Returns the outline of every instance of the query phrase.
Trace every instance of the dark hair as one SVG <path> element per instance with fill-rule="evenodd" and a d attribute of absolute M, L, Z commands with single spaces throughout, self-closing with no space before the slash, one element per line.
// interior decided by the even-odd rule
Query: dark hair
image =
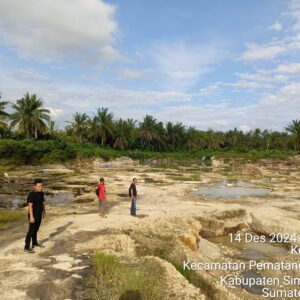
<path fill-rule="evenodd" d="M 104 178 L 102 176 L 100 179 L 100 182 L 104 182 Z"/>
<path fill-rule="evenodd" d="M 133 178 L 133 181 L 137 180 L 137 178 Z"/>
<path fill-rule="evenodd" d="M 42 179 L 37 178 L 37 179 L 34 180 L 34 185 L 39 184 L 37 183 L 42 183 Z"/>

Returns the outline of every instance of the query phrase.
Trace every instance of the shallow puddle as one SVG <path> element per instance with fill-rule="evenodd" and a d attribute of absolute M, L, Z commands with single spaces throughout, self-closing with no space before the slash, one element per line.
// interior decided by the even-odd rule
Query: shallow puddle
<path fill-rule="evenodd" d="M 13 210 L 20 209 L 25 206 L 27 205 L 26 200 L 27 196 L 14 195 L 10 195 L 0 194 L 0 209 L 9 210 Z M 46 204 L 48 204 L 52 206 L 61 206 L 72 207 L 73 203 L 74 195 L 71 193 L 54 193 L 56 194 L 49 195 L 45 195 Z"/>
<path fill-rule="evenodd" d="M 235 241 L 231 242 L 229 236 L 220 236 L 218 237 L 206 238 L 211 242 L 218 244 L 224 245 L 228 247 L 233 248 L 239 251 L 237 258 L 248 260 L 253 259 L 259 260 L 260 259 L 265 259 L 274 255 L 287 254 L 289 251 L 283 244 L 275 243 L 274 244 L 267 241 L 263 243 L 253 242 L 247 242 L 243 239 L 239 242 Z"/>
<path fill-rule="evenodd" d="M 25 197 L 20 196 L 0 194 L 0 209 L 11 210 L 19 209 L 25 206 L 26 205 L 25 198 Z"/>
<path fill-rule="evenodd" d="M 191 193 L 192 196 L 206 196 L 210 198 L 237 198 L 249 196 L 264 196 L 270 193 L 271 191 L 269 188 L 258 187 L 254 184 L 250 182 L 246 182 L 239 180 L 222 180 L 214 182 L 212 186 L 205 186 L 201 187 L 197 190 Z"/>
<path fill-rule="evenodd" d="M 48 195 L 45 197 L 46 203 L 51 205 L 53 206 L 64 205 L 68 207 L 72 205 L 73 204 L 74 194 L 72 193 L 54 193 L 56 194 Z"/>
<path fill-rule="evenodd" d="M 258 285 L 254 285 L 250 287 L 247 285 L 243 285 L 243 289 L 244 289 L 248 292 L 252 294 L 258 295 L 262 295 L 263 293 L 263 287 Z M 244 278 L 246 278 L 250 279 L 254 278 L 256 279 L 261 277 L 258 273 L 252 270 L 248 270 L 243 273 Z"/>
<path fill-rule="evenodd" d="M 289 252 L 287 248 L 282 244 L 277 243 L 271 244 L 267 239 L 265 243 L 250 242 L 246 242 L 243 238 L 241 242 L 235 241 L 231 242 L 229 236 L 221 236 L 219 237 L 206 238 L 211 242 L 216 244 L 223 245 L 238 251 L 234 258 L 241 259 L 245 261 L 254 260 L 262 260 L 267 261 L 272 260 L 272 256 L 288 254 Z M 258 285 L 254 285 L 250 287 L 244 284 L 243 289 L 252 294 L 262 295 L 262 291 L 263 287 Z M 252 270 L 248 270 L 243 273 L 243 278 L 257 278 L 261 277 L 256 271 Z"/>
<path fill-rule="evenodd" d="M 196 191 L 192 192 L 191 195 L 196 196 L 207 196 L 210 198 L 237 198 L 249 196 L 264 196 L 271 192 L 270 191 L 270 190 L 265 188 L 235 187 L 237 186 L 231 187 L 226 187 L 204 187 L 200 188 Z"/>
<path fill-rule="evenodd" d="M 233 186 L 233 185 L 237 187 L 255 187 L 255 184 L 250 182 L 246 182 L 238 179 L 225 179 L 227 180 L 222 180 L 214 182 L 215 185 L 220 186 Z"/>

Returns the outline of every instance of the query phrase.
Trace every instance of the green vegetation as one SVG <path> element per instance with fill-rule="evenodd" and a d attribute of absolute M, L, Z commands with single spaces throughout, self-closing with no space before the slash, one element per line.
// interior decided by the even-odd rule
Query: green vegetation
<path fill-rule="evenodd" d="M 196 271 L 192 270 L 184 269 L 182 265 L 182 263 L 173 262 L 174 267 L 192 284 L 197 287 L 200 288 L 201 292 L 204 293 L 207 298 L 211 300 L 215 300 L 220 299 L 219 291 L 217 290 L 212 282 L 210 282 L 198 273 Z"/>
<path fill-rule="evenodd" d="M 24 97 L 11 104 L 12 114 L 7 113 L 8 102 L 0 101 L 0 157 L 23 163 L 64 161 L 76 158 L 103 157 L 105 160 L 126 155 L 134 159 L 146 160 L 170 158 L 174 161 L 185 160 L 189 161 L 200 160 L 204 155 L 207 159 L 212 156 L 225 157 L 243 157 L 248 159 L 277 158 L 298 154 L 300 149 L 300 120 L 294 120 L 281 132 L 256 129 L 245 133 L 236 129 L 224 132 L 211 130 L 203 131 L 190 127 L 186 127 L 181 123 L 174 124 L 170 122 L 164 123 L 157 120 L 152 116 L 146 115 L 141 122 L 131 119 L 116 119 L 113 114 L 109 112 L 107 108 L 99 108 L 96 114 L 92 117 L 84 113 L 74 113 L 73 118 L 65 128 L 61 130 L 57 129 L 54 121 L 50 119 L 50 111 L 43 107 L 43 101 L 34 94 L 27 93 Z"/>
<path fill-rule="evenodd" d="M 294 146 L 295 150 L 300 150 L 300 120 L 293 120 L 285 129 L 289 132 L 295 137 L 294 141 Z"/>
<path fill-rule="evenodd" d="M 171 235 L 162 235 L 152 234 L 148 237 L 143 234 L 135 234 L 130 235 L 135 240 L 137 247 L 137 256 L 142 257 L 148 255 L 156 256 L 167 261 L 173 265 L 189 282 L 195 286 L 200 288 L 202 293 L 206 295 L 207 299 L 213 300 L 221 299 L 218 290 L 214 286 L 213 282 L 210 281 L 205 275 L 205 273 L 202 274 L 193 270 L 184 269 L 182 262 L 187 259 L 180 248 L 177 248 L 178 245 L 175 237 Z"/>
<path fill-rule="evenodd" d="M 159 266 L 153 262 L 147 261 L 143 262 L 143 264 L 135 264 L 123 262 L 111 255 L 109 255 L 98 251 L 94 254 L 93 261 L 95 280 L 95 292 L 92 298 L 97 300 L 104 299 L 109 299 L 136 300 L 141 299 L 145 300 L 160 299 L 164 299 L 165 286 Z"/>
<path fill-rule="evenodd" d="M 33 137 L 37 139 L 39 135 L 46 133 L 48 131 L 48 127 L 46 123 L 50 121 L 50 110 L 43 108 L 43 102 L 41 99 L 37 99 L 37 96 L 34 94 L 30 96 L 28 93 L 21 99 L 17 100 L 16 104 L 13 104 L 12 107 L 14 111 L 10 116 L 11 121 L 10 126 L 13 128 L 18 127 L 19 131 L 25 134 L 27 138 Z"/>
<path fill-rule="evenodd" d="M 20 141 L 12 140 L 6 140 L 0 139 L 0 157 L 3 159 L 8 159 L 15 164 L 22 164 L 50 162 L 64 161 L 76 158 L 76 152 L 72 146 L 68 145 L 65 141 L 59 140 L 54 140 L 44 141 L 46 140 L 37 141 L 26 139 Z"/>
<path fill-rule="evenodd" d="M 140 160 L 141 162 L 150 163 L 154 160 L 162 160 L 161 165 L 179 162 L 183 165 L 188 165 L 192 163 L 200 164 L 202 156 L 232 157 L 236 157 L 253 160 L 258 160 L 264 158 L 270 158 L 277 159 L 295 155 L 300 152 L 283 150 L 279 151 L 275 150 L 263 151 L 257 151 L 255 150 L 247 152 L 231 151 L 214 151 L 210 150 L 178 152 L 156 152 L 137 150 L 122 151 L 89 144 L 81 144 L 72 142 L 68 142 L 59 138 L 46 140 L 21 139 L 23 140 L 5 139 L 0 139 L 0 158 L 5 161 L 14 165 L 23 164 L 46 163 L 63 162 L 77 158 L 80 159 L 101 158 L 107 161 L 123 156 L 127 156 L 131 158 Z M 169 163 L 164 163 L 163 158 L 169 158 Z M 192 180 L 197 180 L 197 178 L 192 178 Z"/>
<path fill-rule="evenodd" d="M 0 229 L 6 229 L 14 225 L 19 224 L 25 221 L 25 215 L 23 211 L 0 211 Z"/>
<path fill-rule="evenodd" d="M 7 130 L 7 124 L 6 120 L 7 120 L 9 115 L 5 111 L 5 107 L 7 106 L 8 102 L 6 102 L 0 101 L 0 136 L 4 135 L 3 134 L 3 132 L 6 128 Z M 1 97 L 0 95 L 0 99 L 1 101 Z"/>

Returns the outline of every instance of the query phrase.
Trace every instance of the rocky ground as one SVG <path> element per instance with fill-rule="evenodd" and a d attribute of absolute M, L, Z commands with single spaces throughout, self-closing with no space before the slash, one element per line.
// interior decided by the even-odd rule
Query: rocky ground
<path fill-rule="evenodd" d="M 258 289 L 229 288 L 220 284 L 220 277 L 225 271 L 196 271 L 188 276 L 183 276 L 179 270 L 184 260 L 199 262 L 237 262 L 253 258 L 263 259 L 267 261 L 299 261 L 299 256 L 292 255 L 282 247 L 261 249 L 253 247 L 235 247 L 230 244 L 228 237 L 229 233 L 248 232 L 265 235 L 274 232 L 295 233 L 300 235 L 300 184 L 300 158 L 296 157 L 278 161 L 264 160 L 256 164 L 234 160 L 214 160 L 212 167 L 202 167 L 196 163 L 192 165 L 160 165 L 158 161 L 149 166 L 141 165 L 125 157 L 109 163 L 100 160 L 72 165 L 22 168 L 5 175 L 0 182 L 0 194 L 25 194 L 30 190 L 32 177 L 44 177 L 44 190 L 49 195 L 74 195 L 70 202 L 47 206 L 48 216 L 41 226 L 39 238 L 45 248 L 38 248 L 34 254 L 23 253 L 24 236 L 27 229 L 27 224 L 1 232 L 0 243 L 0 299 L 59 299 L 90 299 L 93 292 L 93 278 L 91 264 L 91 258 L 93 251 L 98 249 L 129 261 L 139 261 L 150 260 L 161 266 L 167 287 L 163 299 L 263 299 Z M 270 189 L 270 193 L 262 197 L 249 196 L 235 199 L 210 199 L 205 196 L 191 196 L 190 193 L 201 186 L 214 186 L 215 182 L 225 179 L 237 179 Z M 97 213 L 97 203 L 95 188 L 100 176 L 105 178 L 108 192 L 108 210 L 107 218 L 100 218 Z M 129 212 L 128 186 L 133 177 L 138 177 L 138 218 L 130 217 Z M 257 274 L 261 276 L 271 275 L 267 271 Z M 295 270 L 293 276 L 300 276 Z"/>

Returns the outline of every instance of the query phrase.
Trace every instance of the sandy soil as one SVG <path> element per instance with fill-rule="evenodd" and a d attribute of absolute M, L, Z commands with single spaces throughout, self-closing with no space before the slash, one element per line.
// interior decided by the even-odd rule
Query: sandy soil
<path fill-rule="evenodd" d="M 90 299 L 89 293 L 93 284 L 87 281 L 92 272 L 90 259 L 93 250 L 98 249 L 129 258 L 137 255 L 140 238 L 141 243 L 149 239 L 155 242 L 156 235 L 172 235 L 176 241 L 176 253 L 171 253 L 170 257 L 181 254 L 197 261 L 213 261 L 224 257 L 224 253 L 229 255 L 233 250 L 226 247 L 206 242 L 206 237 L 220 236 L 240 230 L 250 230 L 259 233 L 283 232 L 300 234 L 299 180 L 300 176 L 299 161 L 286 161 L 275 164 L 268 161 L 242 172 L 233 168 L 228 172 L 228 167 L 222 161 L 212 169 L 204 170 L 197 166 L 160 168 L 139 165 L 125 159 L 109 165 L 99 162 L 74 168 L 57 166 L 31 170 L 20 170 L 9 175 L 14 178 L 29 178 L 47 169 L 47 176 L 68 175 L 55 182 L 50 177 L 45 183 L 44 191 L 53 192 L 72 191 L 79 188 L 85 190 L 75 199 L 84 201 L 71 207 L 57 207 L 51 206 L 47 208 L 49 217 L 42 223 L 38 238 L 45 248 L 38 248 L 34 254 L 23 253 L 25 227 L 17 235 L 13 229 L 1 233 L 3 242 L 0 246 L 0 298 L 4 300 L 15 299 Z M 192 197 L 188 194 L 202 185 L 208 185 L 215 181 L 233 176 L 274 190 L 266 197 L 247 197 L 240 199 L 224 199 L 212 200 L 205 197 Z M 166 260 L 150 255 L 147 259 L 157 259 L 165 269 L 169 290 L 165 295 L 165 299 L 210 299 L 207 292 L 191 284 Z M 217 274 L 201 274 L 210 283 L 214 283 L 217 289 L 215 299 L 263 299 L 261 296 L 249 293 L 242 289 L 228 289 L 218 284 Z M 94 188 L 99 176 L 105 176 L 108 194 L 108 202 L 111 206 L 106 218 L 100 218 L 97 212 L 97 203 Z M 127 196 L 130 180 L 136 176 L 139 180 L 138 190 L 137 219 L 129 215 L 130 201 Z M 188 176 L 197 175 L 197 179 Z M 289 255 L 287 259 L 296 259 Z"/>

